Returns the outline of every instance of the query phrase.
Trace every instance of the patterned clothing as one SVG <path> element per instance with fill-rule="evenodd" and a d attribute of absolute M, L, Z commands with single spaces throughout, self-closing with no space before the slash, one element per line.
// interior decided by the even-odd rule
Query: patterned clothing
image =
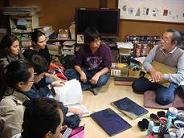
<path fill-rule="evenodd" d="M 111 66 L 112 61 L 112 57 L 110 49 L 107 45 L 103 44 L 101 44 L 99 48 L 95 54 L 92 54 L 91 50 L 86 46 L 82 46 L 76 54 L 75 65 L 79 65 L 82 68 L 84 68 L 88 70 L 99 70 L 105 67 L 110 68 Z"/>
<path fill-rule="evenodd" d="M 86 46 L 82 46 L 76 54 L 75 62 L 75 66 L 76 65 L 80 66 L 83 71 L 85 72 L 87 79 L 88 80 L 89 80 L 99 71 L 104 68 L 110 68 L 112 63 L 112 57 L 110 48 L 104 43 L 101 43 L 101 44 L 97 51 L 93 54 L 90 49 L 90 48 Z M 87 81 L 86 83 L 81 82 L 82 91 L 83 90 L 87 90 L 92 89 L 103 86 L 106 84 L 110 76 L 109 73 L 107 73 L 105 74 L 100 76 L 96 85 L 90 83 L 92 82 Z M 65 74 L 69 80 L 74 79 L 80 80 L 80 76 L 78 72 L 74 69 L 67 69 L 65 72 Z"/>

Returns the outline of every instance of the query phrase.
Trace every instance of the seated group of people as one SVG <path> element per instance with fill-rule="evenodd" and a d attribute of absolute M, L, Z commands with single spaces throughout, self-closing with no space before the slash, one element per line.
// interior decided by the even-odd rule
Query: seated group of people
<path fill-rule="evenodd" d="M 79 115 L 84 114 L 81 110 L 74 108 L 68 108 L 59 103 L 60 108 L 54 106 L 49 108 L 49 104 L 54 102 L 58 104 L 58 103 L 49 97 L 53 96 L 52 87 L 59 86 L 63 87 L 65 80 L 58 78 L 55 74 L 49 73 L 48 69 L 50 65 L 55 66 L 51 61 L 51 57 L 48 50 L 46 46 L 47 39 L 44 33 L 40 31 L 35 31 L 31 34 L 32 42 L 32 46 L 22 52 L 19 45 L 19 41 L 15 35 L 6 35 L 2 40 L 0 46 L 0 66 L 1 70 L 0 77 L 1 82 L 0 91 L 0 137 L 7 138 L 11 137 L 16 134 L 21 133 L 21 137 L 25 138 L 34 137 L 57 137 L 61 135 L 60 132 L 64 124 L 63 121 L 67 112 L 72 112 Z M 89 28 L 85 33 L 93 36 L 94 33 L 98 33 L 94 36 L 96 41 L 93 44 L 93 51 L 89 53 L 89 57 L 86 64 L 91 64 L 90 68 L 85 69 L 93 72 L 94 77 L 89 79 L 90 76 L 82 74 L 82 82 L 89 86 L 84 89 L 82 85 L 83 90 L 98 87 L 105 84 L 108 80 L 109 74 L 106 76 L 109 71 L 111 64 L 111 54 L 109 47 L 103 45 L 100 47 L 101 44 L 99 40 L 96 40 L 96 36 L 99 39 L 99 33 L 94 29 L 90 30 Z M 74 74 L 75 72 L 74 70 L 68 70 L 68 74 L 67 72 L 66 75 L 69 79 L 70 72 Z M 35 115 L 45 119 L 33 119 Z M 46 117 L 50 117 L 53 116 L 53 121 L 51 121 Z M 94 40 L 88 36 L 89 42 Z M 48 128 L 45 128 L 38 125 L 41 124 Z M 56 120 L 54 120 L 55 116 L 59 115 Z M 78 69 L 84 69 L 78 65 Z M 34 103 L 41 105 L 39 106 L 35 106 Z M 73 74 L 71 79 L 76 77 Z M 82 62 L 77 64 L 83 65 Z M 49 112 L 45 109 L 48 108 Z M 87 48 L 89 51 L 90 47 Z M 26 110 L 31 110 L 27 112 Z M 59 119 L 60 123 L 58 124 Z M 31 108 L 35 108 L 34 110 Z M 32 135 L 28 134 L 32 133 Z M 108 58 L 108 64 L 107 61 Z"/>
<path fill-rule="evenodd" d="M 48 69 L 50 65 L 55 66 L 52 62 L 52 60 L 46 45 L 47 39 L 44 33 L 40 31 L 34 31 L 31 35 L 33 45 L 22 53 L 19 45 L 19 41 L 15 35 L 6 35 L 2 40 L 0 46 L 0 83 L 1 81 L 0 90 L 0 137 L 7 138 L 11 137 L 16 134 L 21 133 L 20 137 L 27 138 L 56 137 L 60 137 L 64 119 L 67 112 L 72 112 L 80 115 L 84 114 L 79 109 L 73 108 L 69 108 L 49 97 L 53 96 L 52 88 L 56 86 L 62 87 L 65 81 L 53 74 L 49 73 Z M 150 73 L 151 78 L 149 79 L 142 77 L 133 82 L 132 89 L 133 87 L 134 92 L 143 93 L 148 90 L 155 90 L 156 94 L 156 102 L 163 105 L 171 103 L 174 99 L 177 87 L 179 86 L 181 81 L 184 81 L 184 58 L 183 51 L 179 47 L 181 36 L 179 32 L 170 28 L 163 35 L 161 39 L 160 45 L 154 47 L 144 61 L 145 70 Z M 91 90 L 96 96 L 97 92 L 96 89 L 105 85 L 110 77 L 109 73 L 112 61 L 112 57 L 110 48 L 105 43 L 101 41 L 99 32 L 94 28 L 87 28 L 84 37 L 85 46 L 83 46 L 75 53 L 75 64 L 73 69 L 67 69 L 64 73 L 68 79 L 78 79 L 81 83 L 82 90 Z M 177 72 L 174 74 L 164 74 L 154 69 L 151 64 L 153 60 L 177 68 Z M 167 87 L 163 86 L 159 82 L 163 80 L 168 80 L 171 84 Z"/>

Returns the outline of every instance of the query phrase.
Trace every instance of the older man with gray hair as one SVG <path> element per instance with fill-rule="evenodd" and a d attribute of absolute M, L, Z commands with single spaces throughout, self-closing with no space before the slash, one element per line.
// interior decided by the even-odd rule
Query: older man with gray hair
<path fill-rule="evenodd" d="M 175 98 L 176 90 L 180 84 L 180 82 L 184 81 L 184 51 L 180 48 L 179 48 L 181 40 L 181 34 L 177 31 L 173 29 L 169 29 L 165 32 L 164 32 L 159 45 L 154 47 L 150 52 L 143 63 L 143 65 L 145 69 L 150 75 L 150 79 L 148 79 L 144 77 L 142 77 L 134 81 L 132 85 L 134 92 L 139 93 L 143 93 L 148 90 L 154 90 L 156 93 L 156 102 L 162 105 L 166 105 L 172 102 L 173 102 L 174 98 Z M 153 61 L 155 61 L 176 69 L 176 72 L 172 73 L 164 73 L 159 70 L 155 69 L 153 65 L 152 66 Z M 164 86 L 159 82 L 165 80 L 169 82 L 169 86 L 168 87 Z"/>

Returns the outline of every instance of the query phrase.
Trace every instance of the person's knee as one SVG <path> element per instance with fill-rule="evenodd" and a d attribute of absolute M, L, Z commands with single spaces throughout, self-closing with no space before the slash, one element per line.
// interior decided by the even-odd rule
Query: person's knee
<path fill-rule="evenodd" d="M 136 93 L 143 93 L 143 91 L 139 82 L 139 80 L 135 80 L 134 82 L 133 80 L 132 87 L 133 91 Z"/>
<path fill-rule="evenodd" d="M 71 73 L 72 71 L 73 73 L 73 69 L 69 69 L 65 70 L 64 74 L 67 75 Z"/>
<path fill-rule="evenodd" d="M 103 86 L 106 85 L 107 82 L 109 78 L 108 76 L 103 76 L 101 77 L 100 77 L 97 83 L 97 87 Z"/>
<path fill-rule="evenodd" d="M 156 97 L 155 101 L 159 104 L 163 105 L 167 105 L 173 102 L 175 98 L 176 90 L 175 90 L 168 88 L 164 87 L 160 87 L 160 88 L 156 90 Z"/>
<path fill-rule="evenodd" d="M 137 92 L 138 86 L 136 81 L 133 81 L 132 86 L 133 91 L 136 92 Z"/>
<path fill-rule="evenodd" d="M 108 80 L 99 80 L 97 83 L 97 87 L 100 87 L 106 85 L 106 84 Z"/>
<path fill-rule="evenodd" d="M 174 101 L 174 97 L 170 97 L 158 96 L 158 98 L 157 96 L 155 100 L 158 104 L 163 105 L 167 105 L 173 102 Z"/>
<path fill-rule="evenodd" d="M 67 69 L 64 73 L 64 74 L 69 80 L 72 79 L 77 78 L 77 74 L 75 70 L 73 69 Z"/>

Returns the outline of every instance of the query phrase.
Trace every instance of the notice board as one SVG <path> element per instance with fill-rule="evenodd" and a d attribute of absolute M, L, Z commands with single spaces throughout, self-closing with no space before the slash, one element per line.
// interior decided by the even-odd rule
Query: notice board
<path fill-rule="evenodd" d="M 120 10 L 120 17 L 121 19 L 140 20 L 154 21 L 169 22 L 180 23 L 184 23 L 184 0 L 118 0 L 118 7 Z"/>

